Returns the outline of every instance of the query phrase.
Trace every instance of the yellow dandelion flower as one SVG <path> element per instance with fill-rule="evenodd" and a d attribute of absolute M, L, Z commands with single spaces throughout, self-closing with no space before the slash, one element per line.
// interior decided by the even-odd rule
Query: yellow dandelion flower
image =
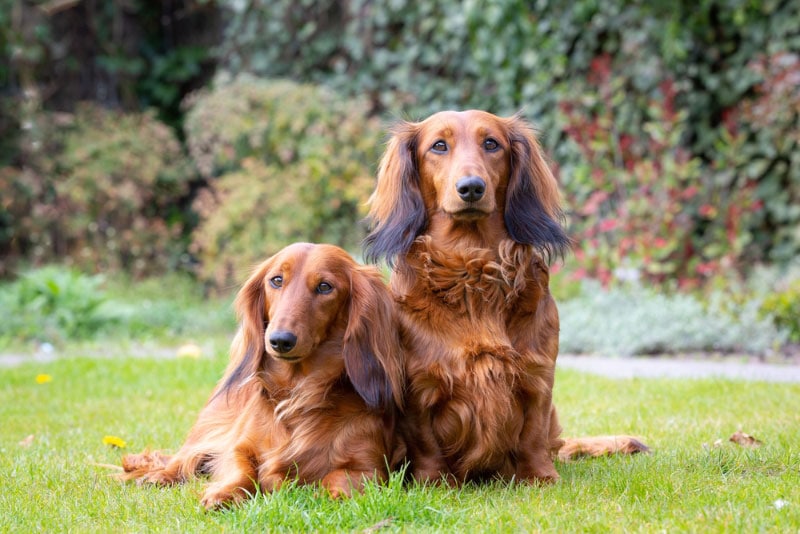
<path fill-rule="evenodd" d="M 52 381 L 53 379 L 51 375 L 47 374 L 38 374 L 35 379 L 38 384 L 44 384 Z"/>
<path fill-rule="evenodd" d="M 103 443 L 112 447 L 117 448 L 125 448 L 127 443 L 123 440 L 117 436 L 107 435 L 102 439 Z"/>
<path fill-rule="evenodd" d="M 197 345 L 193 343 L 187 343 L 178 348 L 177 353 L 177 358 L 191 358 L 195 359 L 199 358 L 202 354 L 202 349 Z"/>

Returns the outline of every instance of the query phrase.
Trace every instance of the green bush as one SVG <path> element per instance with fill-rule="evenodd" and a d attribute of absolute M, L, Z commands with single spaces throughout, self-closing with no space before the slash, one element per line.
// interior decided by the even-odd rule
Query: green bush
<path fill-rule="evenodd" d="M 4 311 L 5 318 L 0 324 L 0 338 L 23 340 L 32 340 L 55 343 L 70 339 L 85 339 L 95 336 L 99 330 L 109 325 L 115 319 L 103 313 L 102 306 L 107 300 L 101 286 L 103 279 L 98 276 L 88 276 L 77 271 L 60 267 L 50 266 L 25 273 L 15 282 L 0 289 L 0 306 Z"/>
<path fill-rule="evenodd" d="M 179 202 L 188 193 L 192 170 L 175 135 L 150 114 L 124 114 L 85 104 L 72 115 L 42 115 L 44 136 L 38 147 L 33 144 L 27 161 L 21 166 L 0 168 L 0 187 L 11 194 L 3 196 L 3 206 L 9 220 L 0 235 L 0 246 L 9 252 L 4 261 L 25 257 L 37 264 L 59 259 L 88 270 L 122 269 L 139 276 L 176 266 L 185 252 L 183 214 L 179 209 Z"/>
<path fill-rule="evenodd" d="M 713 275 L 736 268 L 752 238 L 748 224 L 760 207 L 753 192 L 754 182 L 730 171 L 726 158 L 734 150 L 727 146 L 716 155 L 714 166 L 704 165 L 700 158 L 693 156 L 681 142 L 687 132 L 687 112 L 675 110 L 675 89 L 673 83 L 665 83 L 650 98 L 639 121 L 634 124 L 617 121 L 629 105 L 625 80 L 612 74 L 610 58 L 605 56 L 594 61 L 592 81 L 596 86 L 581 97 L 563 101 L 560 106 L 570 141 L 581 151 L 582 159 L 565 168 L 562 174 L 575 245 L 576 274 L 597 279 L 607 285 L 625 271 L 648 282 L 685 288 L 703 286 Z"/>
<path fill-rule="evenodd" d="M 379 123 L 368 115 L 365 105 L 358 101 L 343 100 L 323 88 L 282 81 L 239 80 L 199 96 L 193 101 L 186 122 L 187 141 L 197 168 L 212 183 L 208 189 L 200 192 L 194 204 L 201 221 L 193 234 L 192 251 L 200 261 L 198 276 L 218 287 L 227 287 L 240 281 L 252 265 L 293 241 L 331 242 L 350 249 L 357 248 L 364 232 L 359 222 L 365 214 L 364 205 L 373 187 L 375 169 L 381 149 L 381 131 Z"/>
<path fill-rule="evenodd" d="M 754 97 L 740 102 L 726 117 L 726 136 L 734 148 L 728 165 L 754 185 L 753 194 L 761 205 L 751 226 L 754 237 L 750 247 L 757 257 L 784 263 L 800 256 L 800 54 L 781 51 L 757 56 L 750 62 L 749 67 L 761 80 L 754 88 Z"/>
<path fill-rule="evenodd" d="M 209 299 L 202 287 L 189 273 L 172 273 L 154 278 L 132 280 L 129 275 L 120 273 L 91 276 L 63 266 L 49 266 L 25 272 L 15 281 L 0 285 L 0 307 L 3 311 L 3 320 L 0 324 L 0 346 L 25 347 L 31 342 L 48 343 L 59 346 L 71 341 L 95 341 L 113 338 L 124 340 L 123 344 L 154 341 L 171 347 L 192 338 L 205 339 L 216 336 L 228 340 L 235 329 L 235 317 L 231 306 L 232 292 L 219 299 Z"/>
<path fill-rule="evenodd" d="M 788 330 L 789 340 L 794 343 L 800 343 L 800 279 L 798 279 L 788 285 L 785 289 L 774 292 L 765 297 L 760 309 L 765 316 L 772 318 L 776 326 L 783 329 Z"/>
<path fill-rule="evenodd" d="M 221 68 L 236 72 L 247 72 L 269 77 L 284 77 L 328 85 L 345 94 L 369 96 L 374 109 L 389 110 L 392 114 L 417 118 L 432 112 L 457 106 L 479 107 L 506 113 L 516 112 L 522 101 L 536 117 L 555 101 L 542 90 L 564 72 L 563 65 L 549 65 L 557 48 L 568 44 L 549 41 L 536 35 L 545 28 L 560 27 L 546 17 L 535 17 L 527 2 L 520 0 L 487 3 L 450 0 L 439 2 L 396 0 L 389 2 L 368 2 L 363 0 L 300 2 L 289 0 L 257 0 L 246 4 L 229 0 L 222 3 L 231 13 L 221 54 Z"/>

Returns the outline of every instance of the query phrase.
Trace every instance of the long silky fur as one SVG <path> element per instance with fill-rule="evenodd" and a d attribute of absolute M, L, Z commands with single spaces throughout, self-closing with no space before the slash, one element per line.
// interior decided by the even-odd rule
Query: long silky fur
<path fill-rule="evenodd" d="M 150 451 L 123 457 L 124 478 L 163 485 L 179 483 L 202 473 L 211 475 L 201 502 L 210 509 L 244 499 L 259 486 L 265 493 L 277 488 L 289 477 L 304 483 L 319 483 L 336 498 L 360 489 L 365 479 L 385 480 L 388 468 L 401 460 L 406 449 L 395 434 L 396 414 L 403 402 L 403 369 L 394 311 L 388 291 L 376 268 L 359 266 L 342 250 L 334 246 L 301 244 L 288 247 L 257 268 L 239 292 L 234 305 L 241 325 L 232 343 L 230 360 L 225 372 L 179 451 L 172 456 Z M 318 308 L 313 298 L 304 300 L 303 306 L 311 306 L 310 313 L 299 313 L 302 328 L 311 329 L 305 339 L 321 339 L 299 363 L 279 361 L 265 352 L 265 334 L 272 308 L 297 313 L 293 293 L 272 292 L 268 299 L 264 281 L 275 265 L 288 269 L 297 264 L 296 285 L 301 293 L 307 288 L 306 276 L 316 276 L 321 269 L 336 277 L 335 286 L 348 289 L 339 304 Z"/>
<path fill-rule="evenodd" d="M 356 390 L 370 408 L 389 413 L 394 406 L 403 407 L 403 388 L 404 376 L 401 361 L 392 355 L 399 349 L 391 344 L 400 341 L 385 331 L 388 328 L 394 330 L 394 310 L 391 300 L 382 297 L 386 292 L 386 287 L 378 272 L 373 269 L 360 268 L 351 272 L 351 290 L 349 306 L 350 317 L 344 339 L 343 356 L 347 374 Z M 392 317 L 391 323 L 387 324 L 386 317 Z"/>
<path fill-rule="evenodd" d="M 562 258 L 572 245 L 571 241 L 563 227 L 564 216 L 560 206 L 560 197 L 555 179 L 547 164 L 539 144 L 532 130 L 518 115 L 509 120 L 511 147 L 511 175 L 508 187 L 504 217 L 509 236 L 518 243 L 531 245 L 538 249 L 547 259 Z"/>
<path fill-rule="evenodd" d="M 406 253 L 416 237 L 427 227 L 427 217 L 419 186 L 419 176 L 416 164 L 416 138 L 418 123 L 401 122 L 393 127 L 393 133 L 382 158 L 379 166 L 376 190 L 371 197 L 370 202 L 371 208 L 367 219 L 370 231 L 363 242 L 364 256 L 368 262 L 376 263 L 384 259 L 393 266 L 396 256 Z"/>
<path fill-rule="evenodd" d="M 371 231 L 363 244 L 369 260 L 385 259 L 393 267 L 391 288 L 397 302 L 406 361 L 406 412 L 399 425 L 407 445 L 411 476 L 420 481 L 450 480 L 455 482 L 496 477 L 532 481 L 551 481 L 559 478 L 552 460 L 580 454 L 597 455 L 614 452 L 635 453 L 637 441 L 627 436 L 563 440 L 552 397 L 559 332 L 558 310 L 549 292 L 549 261 L 565 254 L 572 244 L 563 226 L 560 192 L 532 129 L 519 115 L 503 119 L 481 111 L 443 112 L 418 123 L 397 124 L 381 161 L 376 188 L 370 200 Z M 459 218 L 452 179 L 465 169 L 484 169 L 495 192 L 496 206 L 482 218 Z M 447 153 L 447 159 L 431 159 L 416 145 L 448 135 L 456 147 L 490 131 L 508 152 L 507 159 L 499 163 L 495 151 L 483 152 L 470 146 Z"/>

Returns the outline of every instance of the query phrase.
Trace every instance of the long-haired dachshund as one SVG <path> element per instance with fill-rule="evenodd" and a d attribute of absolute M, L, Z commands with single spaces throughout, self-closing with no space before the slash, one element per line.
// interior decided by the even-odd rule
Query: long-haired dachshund
<path fill-rule="evenodd" d="M 407 378 L 406 412 L 401 424 L 413 476 L 419 481 L 449 479 L 459 482 L 497 477 L 530 481 L 551 481 L 558 478 L 552 458 L 560 451 L 562 456 L 641 450 L 641 444 L 626 436 L 563 441 L 552 398 L 555 364 L 558 351 L 559 323 L 556 305 L 549 292 L 549 258 L 563 254 L 571 244 L 562 226 L 559 190 L 531 128 L 519 117 L 503 118 L 481 111 L 446 111 L 418 123 L 402 122 L 396 126 L 380 165 L 376 189 L 370 201 L 371 231 L 365 240 L 366 257 L 372 260 L 386 259 L 394 267 L 390 285 L 399 308 Z"/>
<path fill-rule="evenodd" d="M 123 457 L 126 478 L 163 485 L 177 483 L 199 473 L 211 475 L 201 501 L 207 509 L 239 501 L 260 486 L 262 491 L 271 492 L 289 478 L 303 483 L 319 483 L 334 496 L 348 496 L 362 488 L 365 479 L 385 480 L 389 467 L 403 457 L 404 447 L 395 441 L 395 418 L 402 401 L 403 370 L 392 299 L 377 269 L 358 265 L 339 247 L 301 243 L 289 246 L 261 264 L 240 290 L 234 304 L 242 325 L 232 345 L 229 366 L 178 453 L 171 457 L 151 452 Z"/>

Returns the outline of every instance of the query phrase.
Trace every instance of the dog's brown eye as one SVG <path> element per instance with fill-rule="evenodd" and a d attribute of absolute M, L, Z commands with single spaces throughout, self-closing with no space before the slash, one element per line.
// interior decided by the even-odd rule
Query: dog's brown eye
<path fill-rule="evenodd" d="M 272 278 L 269 281 L 270 286 L 276 289 L 277 289 L 281 288 L 283 284 L 283 280 L 282 276 L 276 276 Z"/>
<path fill-rule="evenodd" d="M 321 282 L 317 287 L 317 293 L 322 294 L 328 294 L 332 292 L 333 290 L 333 286 L 326 282 Z"/>
<path fill-rule="evenodd" d="M 443 153 L 447 152 L 448 148 L 447 144 L 444 140 L 439 140 L 434 143 L 431 148 L 434 152 L 439 153 Z"/>
<path fill-rule="evenodd" d="M 499 144 L 496 140 L 492 138 L 488 138 L 483 142 L 483 146 L 485 150 L 492 152 L 498 149 L 499 148 Z"/>

